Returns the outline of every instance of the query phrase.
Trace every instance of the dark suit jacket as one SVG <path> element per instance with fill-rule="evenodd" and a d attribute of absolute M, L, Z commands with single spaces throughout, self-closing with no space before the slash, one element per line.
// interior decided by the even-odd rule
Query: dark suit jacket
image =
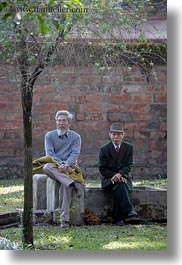
<path fill-rule="evenodd" d="M 132 178 L 131 172 L 131 168 L 133 164 L 133 145 L 130 144 L 126 142 L 122 141 L 120 148 L 120 152 L 119 157 L 116 156 L 116 152 L 113 144 L 110 142 L 100 148 L 99 159 L 99 170 L 101 174 L 101 182 L 102 188 L 107 188 L 110 184 L 111 186 L 111 179 L 115 174 L 119 172 L 120 173 L 127 179 L 127 187 L 129 191 L 132 191 L 132 183 L 131 176 Z"/>

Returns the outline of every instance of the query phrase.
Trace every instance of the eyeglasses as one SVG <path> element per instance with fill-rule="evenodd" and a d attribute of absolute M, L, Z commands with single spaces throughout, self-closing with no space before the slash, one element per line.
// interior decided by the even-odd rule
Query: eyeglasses
<path fill-rule="evenodd" d="M 66 119 L 56 119 L 56 122 L 60 123 L 61 122 L 65 123 L 69 121 Z"/>

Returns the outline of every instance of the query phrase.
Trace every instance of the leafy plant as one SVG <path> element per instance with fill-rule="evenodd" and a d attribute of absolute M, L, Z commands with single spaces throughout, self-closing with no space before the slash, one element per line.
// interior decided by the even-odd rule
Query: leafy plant
<path fill-rule="evenodd" d="M 17 243 L 12 242 L 9 240 L 3 237 L 0 237 L 0 250 L 19 250 L 20 248 Z"/>

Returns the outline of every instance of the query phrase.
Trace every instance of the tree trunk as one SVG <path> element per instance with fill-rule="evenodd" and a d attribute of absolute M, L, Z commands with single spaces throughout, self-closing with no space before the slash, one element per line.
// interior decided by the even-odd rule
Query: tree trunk
<path fill-rule="evenodd" d="M 36 80 L 40 74 L 44 69 L 45 66 L 49 63 L 50 59 L 54 52 L 60 41 L 64 39 L 64 31 L 61 32 L 56 39 L 54 47 L 50 48 L 47 53 L 45 63 L 40 61 L 35 68 L 31 76 L 29 70 L 29 62 L 28 60 L 29 56 L 27 42 L 27 32 L 19 28 L 17 31 L 20 36 L 19 46 L 20 55 L 18 59 L 21 76 L 22 80 L 21 89 L 22 107 L 23 113 L 23 119 L 24 141 L 24 200 L 23 223 L 23 231 L 22 240 L 24 248 L 34 248 L 33 241 L 33 195 L 32 164 L 32 114 L 33 92 L 33 88 Z"/>
<path fill-rule="evenodd" d="M 23 235 L 22 241 L 25 249 L 26 248 L 33 248 L 33 191 L 32 170 L 32 87 L 29 87 L 29 85 L 24 83 L 24 80 L 22 83 L 22 99 L 23 119 L 24 141 L 24 201 L 23 222 Z"/>

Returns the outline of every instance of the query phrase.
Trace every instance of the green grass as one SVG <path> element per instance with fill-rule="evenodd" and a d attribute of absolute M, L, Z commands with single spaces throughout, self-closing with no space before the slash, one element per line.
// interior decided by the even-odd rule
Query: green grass
<path fill-rule="evenodd" d="M 18 208 L 22 208 L 23 206 L 23 189 L 24 191 L 23 183 L 23 179 L 19 179 L 13 180 L 9 179 L 11 180 L 0 180 L 0 212 L 8 212 L 15 211 L 17 207 Z"/>
<path fill-rule="evenodd" d="M 167 189 L 167 179 L 159 178 L 158 179 L 150 180 L 134 180 L 133 182 L 134 186 L 138 186 L 139 185 L 144 186 L 142 185 L 147 186 L 152 186 L 164 189 Z"/>
<path fill-rule="evenodd" d="M 150 186 L 154 186 L 160 188 L 167 189 L 167 179 L 159 178 L 155 179 L 149 180 L 143 179 L 145 180 L 135 180 L 134 178 L 133 183 L 133 185 L 136 186 L 141 185 L 141 186 L 145 185 Z M 86 180 L 86 186 L 91 187 L 98 187 L 102 186 L 100 184 L 100 179 L 88 179 L 90 180 Z"/>
<path fill-rule="evenodd" d="M 68 229 L 62 229 L 57 226 L 34 226 L 34 242 L 35 250 L 114 250 L 167 250 L 167 230 L 165 225 L 161 224 L 152 224 L 150 225 L 126 225 L 122 227 L 119 227 L 112 225 L 90 226 L 72 227 Z M 9 228 L 1 231 L 1 236 L 5 237 L 10 240 L 16 242 L 21 248 L 21 235 L 22 233 L 21 228 Z"/>
<path fill-rule="evenodd" d="M 122 227 L 118 227 L 113 225 L 89 226 L 73 227 L 63 230 L 58 226 L 42 226 L 44 225 L 34 226 L 34 244 L 36 250 L 114 250 L 166 250 L 167 246 L 167 229 L 166 224 L 152 224 L 148 225 L 138 224 L 129 224 Z M 0 212 L 14 211 L 18 208 L 23 208 L 23 179 L 18 179 L 16 180 L 0 180 Z M 22 229 L 21 227 L 14 227 L 0 230 L 0 237 L 4 237 L 16 243 L 21 247 Z M 151 185 L 163 188 L 167 188 L 167 181 L 162 179 L 152 181 L 139 181 L 134 182 L 134 185 Z M 89 187 L 98 187 L 100 184 L 100 180 L 87 180 L 85 184 Z"/>

